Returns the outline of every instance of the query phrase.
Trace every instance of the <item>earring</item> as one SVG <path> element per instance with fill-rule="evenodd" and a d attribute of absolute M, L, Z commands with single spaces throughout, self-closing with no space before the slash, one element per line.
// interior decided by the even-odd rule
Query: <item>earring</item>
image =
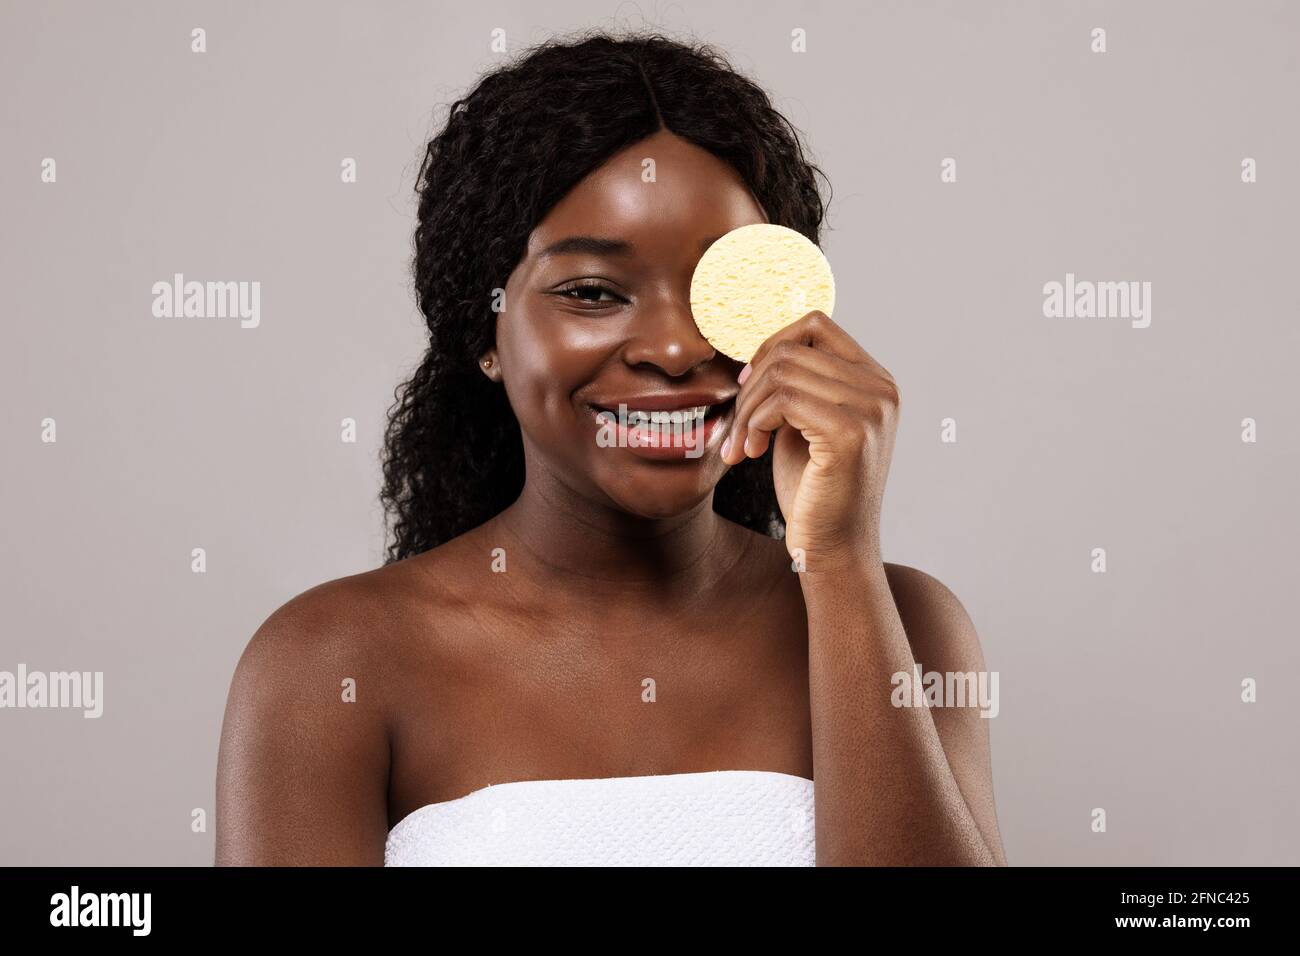
<path fill-rule="evenodd" d="M 482 363 L 484 368 L 491 368 L 493 364 L 493 360 L 490 358 L 486 358 Z"/>

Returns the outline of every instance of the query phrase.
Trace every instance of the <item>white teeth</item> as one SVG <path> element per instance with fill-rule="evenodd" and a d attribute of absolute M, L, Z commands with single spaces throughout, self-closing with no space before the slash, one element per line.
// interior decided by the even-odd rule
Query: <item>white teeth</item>
<path fill-rule="evenodd" d="M 684 425 L 689 424 L 693 421 L 702 421 L 711 406 L 705 405 L 688 408 L 673 410 L 657 410 L 651 411 L 628 409 L 627 414 L 627 424 L 633 427 L 675 425 Z"/>

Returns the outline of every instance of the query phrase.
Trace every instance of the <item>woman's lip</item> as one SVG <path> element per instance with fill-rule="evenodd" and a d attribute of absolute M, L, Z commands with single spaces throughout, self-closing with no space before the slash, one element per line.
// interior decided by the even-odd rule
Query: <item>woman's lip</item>
<path fill-rule="evenodd" d="M 610 421 L 610 411 L 590 405 L 598 429 L 613 429 L 613 433 L 599 447 L 625 450 L 645 459 L 662 461 L 681 460 L 689 461 L 702 459 L 705 453 L 715 453 L 734 413 L 734 407 L 728 407 L 721 413 L 707 417 L 696 427 L 669 431 L 668 435 L 662 435 L 663 445 L 643 444 L 640 436 L 648 434 L 643 429 L 631 429 L 615 415 Z M 638 433 L 635 443 L 631 436 L 632 432 Z"/>
<path fill-rule="evenodd" d="M 724 394 L 723 393 L 677 393 L 636 396 L 614 399 L 607 402 L 587 402 L 591 407 L 617 412 L 621 405 L 629 409 L 645 411 L 671 411 L 684 410 L 700 406 L 713 406 L 726 404 L 736 397 L 736 393 Z"/>

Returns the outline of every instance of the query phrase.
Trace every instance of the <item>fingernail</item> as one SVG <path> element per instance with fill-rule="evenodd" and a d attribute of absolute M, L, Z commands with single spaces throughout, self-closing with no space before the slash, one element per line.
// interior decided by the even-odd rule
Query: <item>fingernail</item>
<path fill-rule="evenodd" d="M 729 434 L 724 441 L 720 453 L 724 460 L 727 456 L 732 443 L 732 440 Z"/>
<path fill-rule="evenodd" d="M 747 363 L 738 375 L 737 383 L 743 385 L 752 370 L 752 365 Z"/>

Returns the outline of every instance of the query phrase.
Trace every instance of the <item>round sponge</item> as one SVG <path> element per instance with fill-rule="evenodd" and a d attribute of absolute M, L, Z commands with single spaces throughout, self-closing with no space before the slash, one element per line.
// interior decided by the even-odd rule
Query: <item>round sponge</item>
<path fill-rule="evenodd" d="M 715 241 L 699 260 L 691 280 L 690 301 L 694 319 L 703 337 L 718 351 L 738 361 L 749 362 L 760 345 L 775 332 L 816 309 L 831 317 L 835 298 L 834 279 L 828 262 L 818 247 L 802 234 L 781 225 L 754 224 L 736 228 Z"/>

